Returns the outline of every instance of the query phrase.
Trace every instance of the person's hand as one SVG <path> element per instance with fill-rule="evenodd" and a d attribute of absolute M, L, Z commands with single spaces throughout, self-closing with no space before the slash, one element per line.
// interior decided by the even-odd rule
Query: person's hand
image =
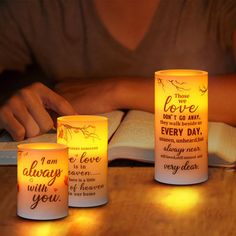
<path fill-rule="evenodd" d="M 95 79 L 82 79 L 72 80 L 65 82 L 61 82 L 56 85 L 55 90 L 56 91 L 68 100 L 79 114 L 96 114 L 108 112 L 119 109 L 137 109 L 146 111 L 153 112 L 154 108 L 154 80 L 149 78 L 141 78 L 130 77 L 126 78 L 117 78 Z"/>
<path fill-rule="evenodd" d="M 75 109 L 77 113 L 82 114 L 96 114 L 108 112 L 112 110 L 119 109 L 115 99 L 116 95 L 116 87 L 117 81 L 113 79 L 79 79 L 77 80 L 67 80 L 66 82 L 62 82 L 58 83 L 55 87 L 55 91 L 67 99 L 72 105 Z"/>
<path fill-rule="evenodd" d="M 51 117 L 48 112 L 51 110 L 56 113 L 60 115 L 70 115 L 75 114 L 75 112 L 71 105 L 63 98 L 44 85 L 40 83 L 35 83 L 20 90 L 9 99 L 0 109 L 0 129 L 4 129 L 8 131 L 14 140 L 18 141 L 22 140 L 27 137 L 32 137 L 45 132 L 49 131 L 53 126 L 53 121 Z"/>

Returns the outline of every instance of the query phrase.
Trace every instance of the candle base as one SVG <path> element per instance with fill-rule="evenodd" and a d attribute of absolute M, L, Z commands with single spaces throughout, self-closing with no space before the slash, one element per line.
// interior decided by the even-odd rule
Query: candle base
<path fill-rule="evenodd" d="M 50 217 L 46 216 L 38 216 L 26 215 L 18 213 L 17 212 L 17 216 L 24 219 L 29 220 L 45 221 L 53 220 L 57 220 L 65 218 L 69 215 L 67 214 L 69 213 L 65 214 L 58 216 L 50 216 L 52 217 L 48 216 Z"/>
<path fill-rule="evenodd" d="M 76 201 L 71 202 L 73 201 L 70 202 L 69 200 L 69 207 L 78 208 L 83 208 L 98 207 L 104 205 L 108 203 L 108 199 L 104 199 L 96 201 L 82 201 L 79 199 Z"/>
<path fill-rule="evenodd" d="M 163 178 L 157 177 L 153 178 L 156 179 L 154 180 L 160 183 L 171 185 L 191 185 L 200 184 L 207 181 L 208 180 L 208 176 L 203 176 L 205 177 L 193 180 L 176 180 L 178 179 L 171 180 L 167 178 Z"/>

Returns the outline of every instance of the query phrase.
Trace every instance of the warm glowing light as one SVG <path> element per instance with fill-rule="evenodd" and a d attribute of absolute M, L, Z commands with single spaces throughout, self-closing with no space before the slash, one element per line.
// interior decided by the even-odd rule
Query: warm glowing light
<path fill-rule="evenodd" d="M 88 209 L 84 210 L 79 210 L 79 211 L 75 209 L 71 209 L 70 214 L 70 216 L 69 221 L 70 219 L 69 226 L 69 232 L 73 230 L 73 231 L 77 231 L 77 230 L 82 234 L 86 234 L 92 235 L 97 233 L 101 227 L 102 224 L 104 224 L 104 222 L 101 217 L 102 217 L 101 212 L 99 211 L 92 211 Z"/>
<path fill-rule="evenodd" d="M 58 219 L 68 215 L 68 148 L 64 145 L 58 144 L 36 143 L 24 144 L 18 145 L 18 154 L 17 177 L 18 182 L 17 187 L 18 192 L 17 197 L 17 214 L 24 218 L 40 220 Z"/>
<path fill-rule="evenodd" d="M 208 176 L 208 103 L 208 78 L 207 72 L 195 70 L 164 70 L 155 73 L 155 179 L 164 183 L 182 185 L 199 183 L 207 180 Z"/>
<path fill-rule="evenodd" d="M 57 142 L 68 146 L 69 150 L 69 206 L 78 207 L 87 207 L 96 206 L 104 204 L 108 201 L 107 190 L 107 173 L 108 161 L 107 157 L 108 129 L 108 125 L 107 118 L 100 116 L 65 116 L 58 118 L 57 138 Z"/>
<path fill-rule="evenodd" d="M 99 221 L 99 220 L 96 213 L 91 211 L 83 211 L 77 212 L 79 211 L 75 211 L 71 213 L 71 219 L 72 223 L 78 224 L 79 225 L 83 225 L 86 229 L 86 227 L 90 227 L 97 224 Z"/>
<path fill-rule="evenodd" d="M 199 203 L 199 194 L 197 190 L 192 188 L 181 188 L 177 187 L 179 188 L 174 188 L 169 191 L 166 196 L 162 198 L 162 203 L 165 207 L 169 208 L 174 211 L 179 212 L 185 212 L 192 209 L 193 208 Z"/>
<path fill-rule="evenodd" d="M 76 218 L 75 222 L 79 224 L 86 225 L 87 227 L 90 226 L 94 224 L 94 220 L 92 216 L 86 216 L 80 215 Z"/>
<path fill-rule="evenodd" d="M 48 222 L 39 222 L 30 224 L 26 224 L 22 223 L 23 224 L 18 225 L 17 235 L 25 235 L 44 236 L 58 236 L 67 235 L 69 226 L 66 222 L 67 221 L 61 221 L 60 223 L 47 221 Z"/>
<path fill-rule="evenodd" d="M 43 223 L 34 227 L 33 226 L 33 230 L 32 232 L 34 236 L 49 236 L 52 232 L 52 226 L 50 222 L 46 222 L 48 223 Z M 29 234 L 29 231 L 28 232 Z"/>

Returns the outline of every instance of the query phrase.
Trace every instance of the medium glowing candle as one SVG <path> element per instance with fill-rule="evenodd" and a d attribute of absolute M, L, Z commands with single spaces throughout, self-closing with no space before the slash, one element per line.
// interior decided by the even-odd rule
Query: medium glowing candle
<path fill-rule="evenodd" d="M 17 188 L 18 192 L 17 197 L 17 214 L 23 218 L 39 220 L 48 220 L 62 218 L 68 216 L 68 149 L 65 145 L 49 143 L 29 143 L 27 144 L 22 144 L 18 145 L 18 154 L 17 177 Z"/>
<path fill-rule="evenodd" d="M 108 160 L 107 156 L 108 134 L 108 125 L 107 118 L 100 116 L 66 116 L 58 118 L 57 137 L 57 142 L 68 146 L 69 150 L 69 206 L 76 207 L 91 207 L 105 204 L 108 200 L 107 191 L 107 176 Z"/>
<path fill-rule="evenodd" d="M 206 181 L 208 177 L 208 73 L 204 71 L 192 70 L 164 70 L 155 72 L 155 179 L 160 182 L 180 185 L 200 183 Z"/>

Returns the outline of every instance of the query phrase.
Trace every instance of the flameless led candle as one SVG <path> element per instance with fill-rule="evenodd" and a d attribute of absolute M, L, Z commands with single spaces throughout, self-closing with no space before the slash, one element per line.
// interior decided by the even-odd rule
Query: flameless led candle
<path fill-rule="evenodd" d="M 204 71 L 192 70 L 164 70 L 155 72 L 155 179 L 160 182 L 171 184 L 183 185 L 199 183 L 207 180 L 208 176 L 208 73 Z"/>
<path fill-rule="evenodd" d="M 107 155 L 108 133 L 108 125 L 107 118 L 100 116 L 66 116 L 58 118 L 57 138 L 57 142 L 68 146 L 69 150 L 69 206 L 76 207 L 91 207 L 105 204 L 108 200 L 107 191 L 107 174 L 108 162 Z"/>
<path fill-rule="evenodd" d="M 48 220 L 60 218 L 68 216 L 68 149 L 65 145 L 49 143 L 29 143 L 27 144 L 22 144 L 18 145 L 18 154 L 17 177 L 17 188 L 18 192 L 17 197 L 17 214 L 23 218 L 39 220 Z"/>

